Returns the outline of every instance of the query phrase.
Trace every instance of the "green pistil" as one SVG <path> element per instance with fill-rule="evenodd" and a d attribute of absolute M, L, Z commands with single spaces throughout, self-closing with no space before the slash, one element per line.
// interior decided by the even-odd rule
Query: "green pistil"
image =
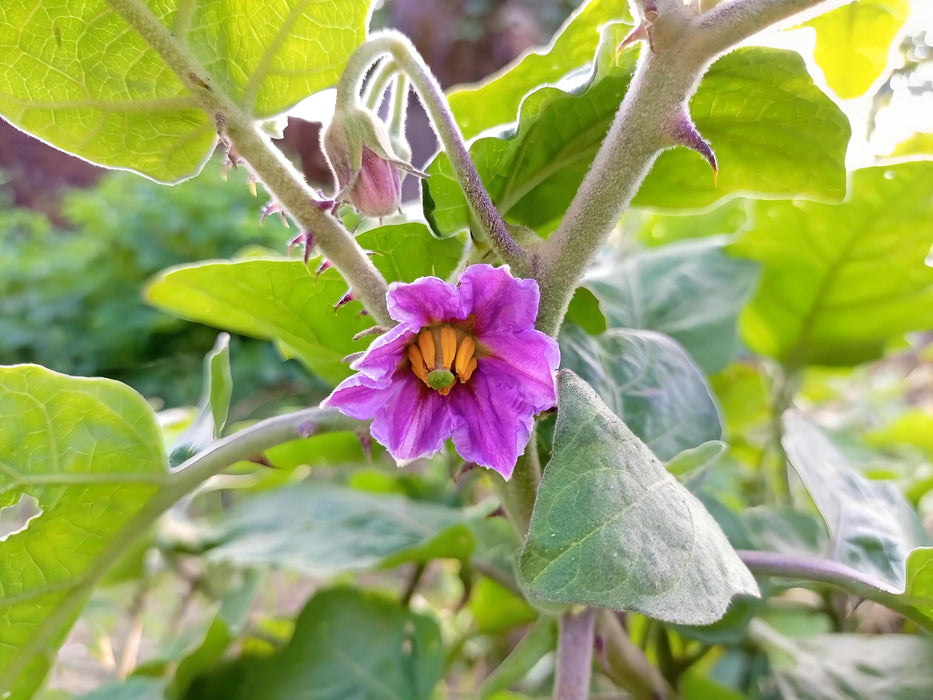
<path fill-rule="evenodd" d="M 449 370 L 443 369 L 433 370 L 427 374 L 427 381 L 430 387 L 436 390 L 441 390 L 450 387 L 455 381 L 455 377 Z"/>

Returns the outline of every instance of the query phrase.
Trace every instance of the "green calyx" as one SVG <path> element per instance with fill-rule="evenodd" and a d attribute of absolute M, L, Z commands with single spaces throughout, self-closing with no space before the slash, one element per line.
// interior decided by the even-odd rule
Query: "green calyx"
<path fill-rule="evenodd" d="M 427 376 L 427 381 L 430 387 L 436 390 L 441 390 L 450 387 L 455 381 L 455 377 L 449 370 L 443 369 L 430 371 Z"/>

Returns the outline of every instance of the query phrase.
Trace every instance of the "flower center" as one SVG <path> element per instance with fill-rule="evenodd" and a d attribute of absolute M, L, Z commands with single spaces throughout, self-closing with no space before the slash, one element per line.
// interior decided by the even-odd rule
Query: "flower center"
<path fill-rule="evenodd" d="M 457 382 L 466 383 L 470 378 L 477 367 L 476 343 L 472 335 L 460 328 L 447 324 L 423 328 L 414 341 L 408 346 L 407 353 L 413 373 L 429 387 L 446 396 Z"/>

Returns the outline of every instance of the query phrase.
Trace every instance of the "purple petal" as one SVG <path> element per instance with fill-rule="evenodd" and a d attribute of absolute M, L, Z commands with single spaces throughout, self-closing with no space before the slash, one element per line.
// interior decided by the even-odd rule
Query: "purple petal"
<path fill-rule="evenodd" d="M 478 339 L 494 356 L 479 358 L 477 373 L 485 375 L 495 384 L 513 387 L 518 396 L 528 404 L 535 413 L 551 408 L 556 402 L 555 374 L 560 360 L 558 344 L 554 339 L 536 330 L 525 330 L 514 333 L 500 333 L 484 336 Z"/>
<path fill-rule="evenodd" d="M 510 478 L 518 456 L 523 453 L 533 427 L 533 410 L 516 392 L 512 384 L 500 385 L 478 370 L 467 384 L 456 386 L 449 396 L 453 431 L 453 440 L 458 453 L 462 458 L 496 470 L 506 479 Z"/>
<path fill-rule="evenodd" d="M 438 393 L 428 388 L 409 371 L 401 370 L 391 379 L 391 388 L 385 402 L 376 412 L 371 428 L 371 434 L 380 443 L 385 446 L 395 459 L 401 462 L 408 461 L 437 452 L 451 433 L 451 419 L 448 402 Z"/>
<path fill-rule="evenodd" d="M 379 379 L 374 379 L 362 373 L 357 373 L 341 382 L 334 390 L 320 405 L 334 407 L 346 415 L 361 420 L 367 420 L 373 417 L 376 413 L 386 402 L 392 393 L 391 379 L 387 377 Z"/>
<path fill-rule="evenodd" d="M 458 288 L 435 277 L 422 277 L 409 284 L 395 282 L 390 284 L 387 299 L 388 310 L 392 318 L 415 329 L 439 321 L 464 320 L 467 315 L 462 305 Z"/>
<path fill-rule="evenodd" d="M 399 324 L 377 338 L 371 343 L 365 354 L 350 365 L 351 369 L 361 372 L 373 379 L 382 379 L 392 375 L 405 357 L 405 351 L 409 342 L 420 329 L 412 329 L 406 324 Z"/>
<path fill-rule="evenodd" d="M 459 282 L 466 312 L 473 314 L 476 322 L 475 331 L 478 335 L 491 332 L 500 332 L 533 327 L 539 307 L 539 292 L 537 282 L 532 279 L 520 279 L 513 277 L 507 267 L 494 268 L 489 265 L 479 264 L 468 267 L 461 275 Z"/>

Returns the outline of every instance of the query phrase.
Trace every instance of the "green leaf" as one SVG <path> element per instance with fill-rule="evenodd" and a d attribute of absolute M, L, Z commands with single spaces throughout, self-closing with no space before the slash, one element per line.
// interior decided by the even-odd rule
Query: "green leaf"
<path fill-rule="evenodd" d="M 662 213 L 652 210 L 631 210 L 626 213 L 625 222 L 627 226 L 631 218 L 635 218 L 635 234 L 639 242 L 648 247 L 658 247 L 689 239 L 707 237 L 722 234 L 735 234 L 747 227 L 752 200 L 741 197 L 736 197 L 716 204 L 707 210 L 682 212 L 670 211 Z"/>
<path fill-rule="evenodd" d="M 933 548 L 917 548 L 910 553 L 907 559 L 907 584 L 904 596 L 909 605 L 923 614 L 933 622 Z M 933 629 L 932 623 L 927 629 Z"/>
<path fill-rule="evenodd" d="M 663 460 L 671 459 L 684 450 L 695 447 L 705 442 L 722 438 L 722 427 L 718 408 L 703 374 L 679 345 L 663 334 L 646 331 L 612 329 L 598 336 L 591 336 L 577 326 L 565 324 L 559 336 L 563 367 L 574 371 L 596 389 L 601 398 L 620 419 Z"/>
<path fill-rule="evenodd" d="M 846 195 L 844 156 L 851 133 L 847 118 L 814 84 L 797 52 L 761 48 L 741 48 L 722 57 L 710 67 L 689 107 L 699 131 L 711 142 L 719 160 L 718 185 L 702 156 L 682 147 L 661 154 L 634 200 L 634 205 L 680 209 L 704 207 L 732 193 L 771 196 L 799 195 L 834 201 Z M 628 28 L 616 24 L 605 30 L 594 75 L 561 82 L 562 87 L 544 87 L 528 95 L 522 103 L 518 126 L 503 136 L 476 139 L 469 150 L 495 204 L 511 223 L 526 225 L 544 236 L 556 226 L 583 178 L 625 94 L 635 66 L 635 51 L 625 51 L 615 60 L 615 46 Z M 470 226 L 470 212 L 446 155 L 440 154 L 428 168 L 430 200 L 427 210 L 438 235 L 449 235 Z"/>
<path fill-rule="evenodd" d="M 732 254 L 761 261 L 763 269 L 758 291 L 741 316 L 742 335 L 752 349 L 796 367 L 804 364 L 853 365 L 881 357 L 885 344 L 912 330 L 933 328 L 933 269 L 924 262 L 930 251 L 929 221 L 933 220 L 933 199 L 917 194 L 933 190 L 933 162 L 913 162 L 855 171 L 849 201 L 835 206 L 813 202 L 758 202 L 754 205 L 755 225 L 731 247 Z"/>
<path fill-rule="evenodd" d="M 909 552 L 917 546 L 929 544 L 930 539 L 925 533 L 921 522 L 913 508 L 893 483 L 869 480 L 853 468 L 839 451 L 821 431 L 800 418 L 790 417 L 785 420 L 783 443 L 790 462 L 803 482 L 834 538 L 833 551 L 838 560 L 858 570 L 878 577 L 902 589 L 905 584 L 905 565 Z"/>
<path fill-rule="evenodd" d="M 528 536 L 520 558 L 520 569 L 528 594 L 549 601 L 634 611 L 666 621 L 687 624 L 711 624 L 722 617 L 734 595 L 759 595 L 755 582 L 703 505 L 670 475 L 648 448 L 619 420 L 584 381 L 566 369 L 559 374 L 559 403 L 553 453 L 540 484 Z"/>
<path fill-rule="evenodd" d="M 371 318 L 360 315 L 361 304 L 353 302 L 333 308 L 347 290 L 346 284 L 333 268 L 316 275 L 319 259 L 307 266 L 300 260 L 270 259 L 209 262 L 173 268 L 164 272 L 148 285 L 145 296 L 151 304 L 182 317 L 246 335 L 275 341 L 287 356 L 295 357 L 327 381 L 336 384 L 351 373 L 343 359 L 349 354 L 363 350 L 372 339 L 352 340 L 355 334 L 373 324 Z M 374 252 L 373 261 L 388 279 L 409 282 L 423 275 L 447 276 L 459 260 L 462 244 L 456 240 L 439 241 L 430 236 L 424 224 L 404 224 L 377 228 L 360 235 L 358 240 L 363 247 Z"/>
<path fill-rule="evenodd" d="M 144 399 L 129 388 L 111 380 L 67 377 L 34 365 L 0 368 L 0 508 L 17 504 L 22 497 L 32 498 L 41 512 L 26 523 L 25 527 L 0 539 L 0 621 L 0 695 L 11 690 L 13 700 L 29 697 L 42 682 L 56 653 L 100 573 L 97 559 L 127 522 L 140 512 L 166 478 L 166 461 L 155 415 Z"/>
<path fill-rule="evenodd" d="M 78 700 L 165 700 L 165 683 L 160 679 L 141 677 L 131 677 L 122 682 L 108 683 L 89 693 L 80 696 Z"/>
<path fill-rule="evenodd" d="M 204 358 L 204 385 L 197 415 L 191 425 L 178 439 L 169 457 L 171 467 L 178 466 L 215 440 L 220 438 L 227 419 L 232 392 L 232 379 L 230 366 L 229 333 L 220 333 L 212 350 Z"/>
<path fill-rule="evenodd" d="M 627 4 L 621 0 L 590 0 L 577 9 L 558 31 L 550 45 L 540 52 L 529 52 L 505 68 L 492 78 L 476 85 L 465 86 L 451 92 L 447 98 L 466 139 L 471 138 L 491 127 L 512 122 L 518 117 L 519 108 L 525 95 L 543 84 L 556 82 L 570 71 L 590 64 L 599 45 L 599 26 L 613 20 L 632 21 Z"/>
<path fill-rule="evenodd" d="M 474 540 L 468 526 L 470 519 L 483 517 L 489 510 L 482 506 L 469 510 L 456 509 L 433 503 L 414 501 L 399 495 L 370 493 L 319 483 L 306 483 L 259 494 L 242 502 L 212 522 L 204 534 L 205 543 L 211 548 L 207 555 L 209 559 L 248 567 L 268 565 L 318 577 L 395 565 L 409 561 L 426 561 L 433 558 L 467 558 L 473 550 Z"/>
<path fill-rule="evenodd" d="M 444 653 L 439 626 L 431 617 L 415 613 L 384 597 L 352 589 L 332 589 L 317 593 L 297 618 L 293 637 L 283 650 L 268 658 L 245 656 L 197 680 L 186 697 L 201 700 L 253 700 L 257 698 L 272 700 L 344 700 L 348 698 L 365 698 L 369 700 L 429 700 L 443 673 Z"/>
<path fill-rule="evenodd" d="M 100 165 L 131 169 L 159 181 L 172 182 L 196 175 L 216 145 L 217 131 L 214 116 L 201 111 L 190 91 L 157 52 L 103 0 L 80 2 L 34 0 L 9 3 L 0 8 L 0 47 L 6 68 L 0 78 L 0 114 L 21 129 L 56 146 Z M 205 70 L 198 78 L 258 119 L 278 114 L 315 92 L 335 84 L 350 54 L 364 40 L 370 4 L 356 0 L 275 0 L 252 4 L 226 0 L 196 4 L 180 0 L 140 1 L 169 30 L 162 39 L 169 48 L 191 53 Z"/>
<path fill-rule="evenodd" d="M 758 265 L 730 258 L 725 252 L 728 239 L 723 236 L 678 243 L 624 257 L 606 255 L 586 277 L 583 283 L 599 300 L 609 326 L 659 331 L 669 335 L 681 343 L 704 371 L 710 373 L 723 369 L 731 360 L 739 347 L 737 325 L 738 316 L 758 277 Z"/>
<path fill-rule="evenodd" d="M 841 99 L 849 99 L 863 95 L 883 73 L 887 65 L 892 43 L 906 20 L 910 10 L 908 0 L 857 0 L 834 10 L 820 15 L 800 26 L 816 29 L 815 61 L 823 71 L 828 84 Z"/>
<path fill-rule="evenodd" d="M 867 635 L 849 634 L 824 634 L 798 640 L 789 640 L 757 621 L 756 633 L 767 654 L 772 670 L 772 679 L 780 697 L 789 700 L 836 700 L 840 698 L 855 700 L 914 700 L 933 696 L 933 669 L 929 662 L 933 649 L 933 643 L 926 637 L 901 634 Z"/>

